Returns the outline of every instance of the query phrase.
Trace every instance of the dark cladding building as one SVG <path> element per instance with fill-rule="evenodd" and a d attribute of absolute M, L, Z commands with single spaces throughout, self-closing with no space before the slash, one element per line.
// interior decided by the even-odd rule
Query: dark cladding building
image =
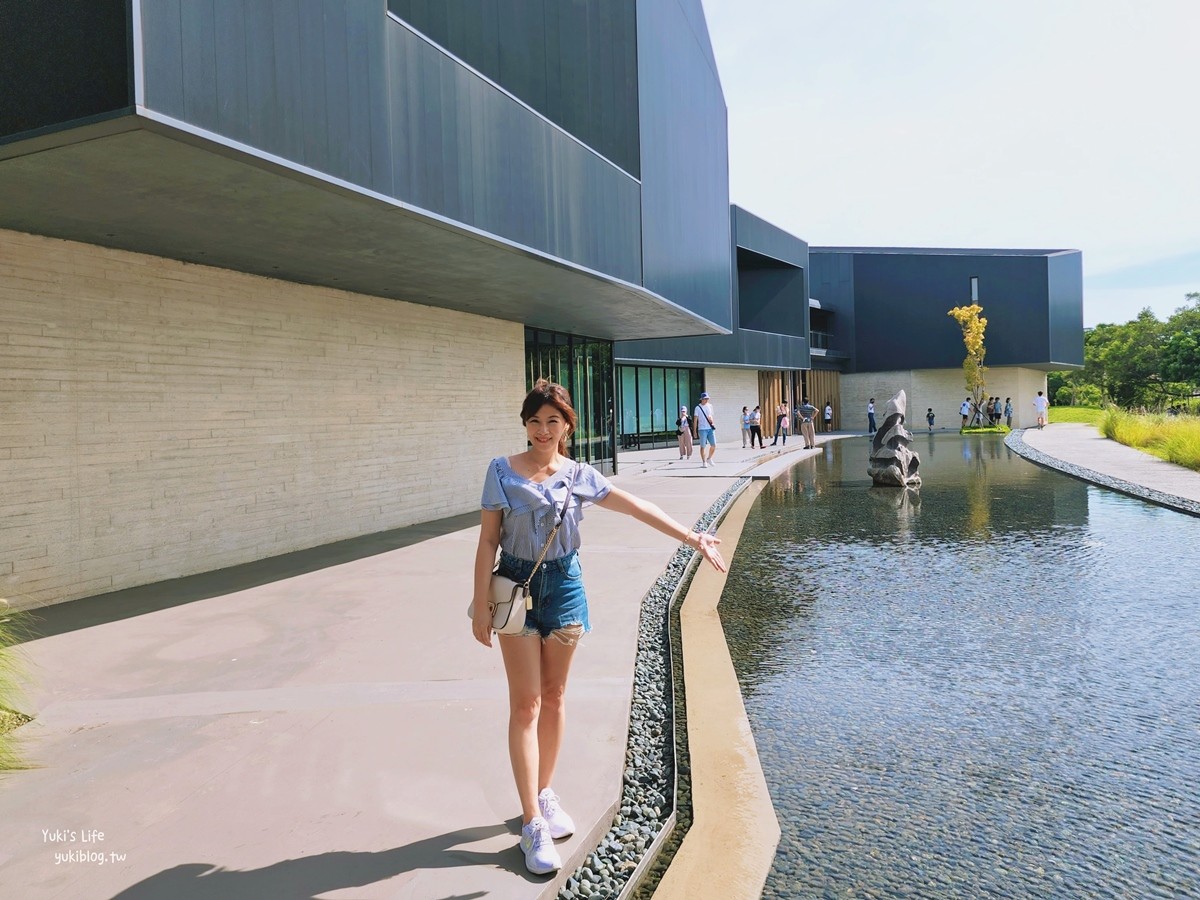
<path fill-rule="evenodd" d="M 1080 357 L 1079 254 L 1023 260 L 1047 267 L 1044 280 L 985 251 L 979 267 L 943 254 L 920 278 L 947 289 L 922 294 L 915 281 L 888 294 L 887 274 L 861 254 L 811 253 L 805 241 L 729 203 L 726 107 L 700 0 L 588 0 L 535 4 L 504 0 L 63 0 L 57 3 L 0 1 L 0 324 L 1 398 L 10 413 L 0 448 L 8 514 L 22 517 L 0 548 L 17 596 L 49 603 L 224 566 L 475 509 L 477 480 L 430 475 L 431 446 L 458 472 L 480 471 L 492 455 L 522 446 L 514 415 L 527 382 L 543 374 L 569 385 L 582 417 L 573 452 L 612 471 L 620 448 L 672 437 L 675 410 L 710 389 L 723 410 L 811 393 L 844 404 L 840 383 L 878 368 L 956 367 L 957 334 L 921 325 L 967 275 L 980 277 L 981 298 L 1017 297 L 1023 328 L 996 327 L 996 357 L 1033 372 Z M 894 333 L 921 334 L 912 356 L 873 337 L 886 309 Z"/>

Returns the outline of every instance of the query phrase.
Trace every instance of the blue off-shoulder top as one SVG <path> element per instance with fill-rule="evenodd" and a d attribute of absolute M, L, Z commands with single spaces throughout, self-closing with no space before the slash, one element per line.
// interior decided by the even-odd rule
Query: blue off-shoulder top
<path fill-rule="evenodd" d="M 578 469 L 564 521 L 546 555 L 546 559 L 557 559 L 579 549 L 581 542 L 579 528 L 584 506 L 603 499 L 612 489 L 610 482 L 590 464 L 569 459 L 552 475 L 540 484 L 531 481 L 514 472 L 506 457 L 497 457 L 489 464 L 482 491 L 481 505 L 484 510 L 499 510 L 503 512 L 500 546 L 503 550 L 521 559 L 536 560 L 554 525 L 558 510 L 562 507 L 574 470 Z"/>

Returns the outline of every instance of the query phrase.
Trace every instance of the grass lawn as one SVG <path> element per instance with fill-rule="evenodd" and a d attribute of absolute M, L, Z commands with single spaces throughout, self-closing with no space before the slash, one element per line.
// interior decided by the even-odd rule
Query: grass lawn
<path fill-rule="evenodd" d="M 1109 438 L 1144 451 L 1171 462 L 1200 472 L 1200 417 L 1191 416 L 1139 415 L 1116 409 L 1110 409 L 1101 414 L 1101 420 L 1097 423 L 1102 433 Z"/>
<path fill-rule="evenodd" d="M 1053 423 L 1081 423 L 1099 426 L 1104 414 L 1102 409 L 1087 407 L 1051 406 L 1048 412 L 1048 422 Z"/>

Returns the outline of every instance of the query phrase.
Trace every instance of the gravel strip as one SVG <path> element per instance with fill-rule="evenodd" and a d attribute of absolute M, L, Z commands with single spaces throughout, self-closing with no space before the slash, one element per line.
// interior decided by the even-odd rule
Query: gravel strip
<path fill-rule="evenodd" d="M 1015 452 L 1032 462 L 1101 486 L 1178 511 L 1200 517 L 1200 503 L 1175 495 L 1166 493 L 1097 472 L 1050 456 L 1028 445 L 1023 439 L 1024 428 L 1010 432 L 1004 443 Z"/>
<path fill-rule="evenodd" d="M 601 838 L 597 847 L 567 881 L 558 896 L 561 900 L 617 898 L 674 809 L 674 712 L 672 698 L 669 619 L 672 601 L 683 580 L 690 578 L 689 570 L 697 550 L 681 545 L 642 601 L 621 805 L 609 831 Z M 695 522 L 696 529 L 711 529 L 735 496 L 749 483 L 750 478 L 740 478 Z"/>

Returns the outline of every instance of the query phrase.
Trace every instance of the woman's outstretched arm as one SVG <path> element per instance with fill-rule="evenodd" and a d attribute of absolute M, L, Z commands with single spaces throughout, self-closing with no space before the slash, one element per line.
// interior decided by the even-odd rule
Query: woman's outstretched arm
<path fill-rule="evenodd" d="M 597 505 L 616 512 L 627 514 L 665 534 L 697 548 L 708 562 L 721 572 L 725 572 L 727 567 L 718 549 L 721 540 L 714 535 L 690 530 L 669 516 L 655 504 L 637 497 L 614 486 L 602 500 L 597 501 Z"/>

